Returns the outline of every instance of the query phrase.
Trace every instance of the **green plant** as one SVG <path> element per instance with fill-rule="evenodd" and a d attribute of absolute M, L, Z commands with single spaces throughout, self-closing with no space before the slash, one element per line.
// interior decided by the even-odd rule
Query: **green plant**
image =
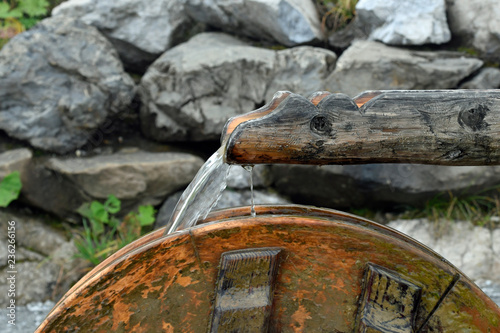
<path fill-rule="evenodd" d="M 457 51 L 460 52 L 461 52 L 473 57 L 479 57 L 479 53 L 476 49 L 468 47 L 465 47 L 461 46 L 463 47 L 458 47 Z"/>
<path fill-rule="evenodd" d="M 75 242 L 78 252 L 76 256 L 84 259 L 96 265 L 113 253 L 141 236 L 147 227 L 153 224 L 155 220 L 154 216 L 155 212 L 154 208 L 150 205 L 142 206 L 138 207 L 138 212 L 129 212 L 121 221 L 116 215 L 121 211 L 121 201 L 111 194 L 103 204 L 97 201 L 84 204 L 77 210 L 79 214 L 83 216 L 83 222 L 84 228 L 82 232 L 78 233 Z"/>
<path fill-rule="evenodd" d="M 358 1 L 359 0 L 316 0 L 316 2 L 320 16 L 322 19 L 322 27 L 323 31 L 336 31 L 344 27 L 354 18 L 355 14 L 355 7 Z"/>
<path fill-rule="evenodd" d="M 492 228 L 496 222 L 491 218 L 500 216 L 500 186 L 488 189 L 469 195 L 455 195 L 450 192 L 440 194 L 427 201 L 423 209 L 413 209 L 409 211 L 406 217 L 411 218 L 425 217 L 436 222 L 442 220 L 464 220 L 469 221 L 477 225 L 484 226 L 488 225 Z"/>
<path fill-rule="evenodd" d="M 45 0 L 0 0 L 0 48 L 11 38 L 17 34 L 22 32 L 32 27 L 40 20 L 48 14 L 49 3 Z"/>
<path fill-rule="evenodd" d="M 18 171 L 14 171 L 3 178 L 0 184 L 0 207 L 7 207 L 13 200 L 17 199 L 20 193 L 22 186 L 20 175 Z"/>

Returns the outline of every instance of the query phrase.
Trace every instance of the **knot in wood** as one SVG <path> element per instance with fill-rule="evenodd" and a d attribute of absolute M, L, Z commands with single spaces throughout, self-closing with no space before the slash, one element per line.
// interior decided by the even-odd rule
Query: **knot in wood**
<path fill-rule="evenodd" d="M 488 111 L 490 111 L 488 107 L 480 104 L 476 107 L 461 111 L 459 114 L 458 119 L 459 124 L 462 128 L 466 128 L 475 131 L 483 130 L 487 128 L 488 124 L 484 120 Z"/>
<path fill-rule="evenodd" d="M 316 133 L 323 135 L 329 134 L 331 130 L 331 124 L 328 118 L 324 116 L 320 115 L 317 115 L 312 118 L 310 125 L 311 130 Z"/>

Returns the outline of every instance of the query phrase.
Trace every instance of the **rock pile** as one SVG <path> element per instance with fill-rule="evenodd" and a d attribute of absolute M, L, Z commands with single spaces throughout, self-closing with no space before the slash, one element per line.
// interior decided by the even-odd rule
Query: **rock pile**
<path fill-rule="evenodd" d="M 19 204 L 37 208 L 66 220 L 77 222 L 75 211 L 82 203 L 116 194 L 127 210 L 148 203 L 162 208 L 159 220 L 165 223 L 179 194 L 216 146 L 223 126 L 228 118 L 262 107 L 277 90 L 288 90 L 305 95 L 320 90 L 346 93 L 352 97 L 367 89 L 495 89 L 500 87 L 500 70 L 489 65 L 500 62 L 500 26 L 494 18 L 500 15 L 500 3 L 494 0 L 388 1 L 360 0 L 356 8 L 357 17 L 342 30 L 332 33 L 325 31 L 314 0 L 233 1 L 169 0 L 130 1 L 126 0 L 69 0 L 54 9 L 51 17 L 12 39 L 0 52 L 0 178 L 14 171 L 20 171 L 23 187 Z M 401 165 L 331 166 L 327 167 L 277 166 L 261 168 L 256 203 L 295 202 L 337 208 L 419 205 L 436 194 L 450 190 L 461 193 L 500 184 L 500 167 L 437 167 Z M 248 188 L 240 174 L 229 188 L 219 206 L 249 204 Z M 49 297 L 45 294 L 31 300 L 43 300 Z M 51 253 L 29 255 L 35 259 Z"/>
<path fill-rule="evenodd" d="M 17 36 L 0 51 L 0 129 L 5 131 L 9 136 L 28 141 L 33 147 L 59 153 L 68 153 L 85 144 L 91 133 L 101 126 L 109 115 L 117 114 L 130 104 L 134 94 L 135 86 L 129 75 L 125 72 L 115 50 L 106 38 L 100 34 L 98 30 L 79 21 L 64 17 L 47 18 L 31 30 Z"/>

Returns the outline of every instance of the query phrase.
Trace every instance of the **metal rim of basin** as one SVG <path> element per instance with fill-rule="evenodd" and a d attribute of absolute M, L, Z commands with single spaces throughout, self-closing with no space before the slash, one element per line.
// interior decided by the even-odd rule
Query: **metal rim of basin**
<path fill-rule="evenodd" d="M 91 271 L 62 298 L 39 328 L 38 332 L 80 329 L 129 331 L 143 330 L 147 331 L 180 329 L 184 331 L 225 331 L 224 323 L 216 321 L 218 298 L 223 296 L 219 287 L 226 276 L 220 270 L 225 255 L 246 251 L 251 254 L 271 248 L 281 253 L 269 304 L 256 307 L 265 312 L 262 321 L 274 331 L 314 331 L 323 330 L 352 331 L 381 324 L 371 320 L 382 315 L 376 311 L 378 305 L 397 312 L 403 301 L 408 305 L 408 321 L 395 323 L 403 328 L 411 324 L 411 330 L 424 332 L 429 328 L 460 330 L 473 327 L 483 331 L 495 331 L 500 323 L 500 309 L 461 272 L 432 250 L 399 232 L 374 222 L 338 211 L 305 206 L 285 206 L 256 206 L 257 217 L 250 217 L 250 207 L 234 208 L 213 212 L 198 226 L 163 237 L 163 228 L 147 235 L 117 252 Z M 387 299 L 394 298 L 393 303 L 374 305 L 370 292 L 385 281 L 383 293 Z M 230 312 L 233 317 L 248 323 L 245 313 Z"/>

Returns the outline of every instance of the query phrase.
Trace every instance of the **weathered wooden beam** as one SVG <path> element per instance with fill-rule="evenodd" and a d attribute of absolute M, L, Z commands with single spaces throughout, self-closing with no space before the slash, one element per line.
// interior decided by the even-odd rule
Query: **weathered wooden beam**
<path fill-rule="evenodd" d="M 330 94 L 322 92 L 313 95 L 310 99 L 290 93 L 276 103 L 272 101 L 263 116 L 248 120 L 244 118 L 232 118 L 231 123 L 233 130 L 225 133 L 226 151 L 225 160 L 232 164 L 259 164 L 276 163 L 299 164 L 352 164 L 375 163 L 414 163 L 448 165 L 489 165 L 500 164 L 500 90 L 435 90 L 431 91 L 367 91 L 353 99 L 343 94 Z"/>

